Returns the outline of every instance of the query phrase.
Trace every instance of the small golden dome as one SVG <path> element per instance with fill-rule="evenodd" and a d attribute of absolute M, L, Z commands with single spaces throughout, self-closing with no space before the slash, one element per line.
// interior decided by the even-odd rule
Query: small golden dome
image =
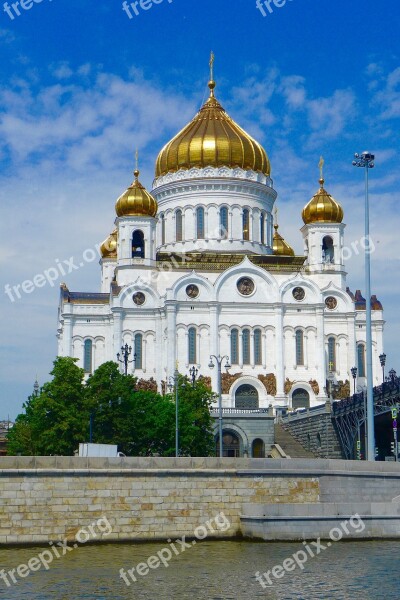
<path fill-rule="evenodd" d="M 273 238 L 273 254 L 281 256 L 295 256 L 294 250 L 291 247 L 278 232 L 278 224 L 274 225 L 275 232 Z"/>
<path fill-rule="evenodd" d="M 131 186 L 118 198 L 115 206 L 116 212 L 118 217 L 125 216 L 148 216 L 155 217 L 158 207 L 157 202 L 138 180 L 139 174 L 139 170 L 136 169 L 134 173 L 135 179 Z"/>
<path fill-rule="evenodd" d="M 310 201 L 304 208 L 302 212 L 302 217 L 305 224 L 309 224 L 318 222 L 323 223 L 341 223 L 345 214 L 341 206 L 324 188 L 324 178 L 319 179 L 320 188 Z"/>
<path fill-rule="evenodd" d="M 115 229 L 100 246 L 100 250 L 102 258 L 117 258 L 117 229 Z"/>
<path fill-rule="evenodd" d="M 209 84 L 210 94 L 209 98 L 191 122 L 186 126 L 162 149 L 157 158 L 155 176 L 158 177 L 181 169 L 188 170 L 192 168 L 217 167 L 225 166 L 231 168 L 237 167 L 262 173 L 269 176 L 271 171 L 269 159 L 263 147 L 230 118 L 214 96 L 215 81 L 211 80 Z"/>

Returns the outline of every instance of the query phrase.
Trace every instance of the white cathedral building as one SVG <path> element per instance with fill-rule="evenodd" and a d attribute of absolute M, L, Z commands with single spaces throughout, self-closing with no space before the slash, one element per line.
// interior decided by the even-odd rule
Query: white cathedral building
<path fill-rule="evenodd" d="M 251 409 L 314 406 L 328 400 L 327 379 L 352 382 L 351 367 L 358 367 L 358 382 L 365 383 L 366 301 L 358 290 L 354 296 L 347 286 L 343 257 L 344 237 L 343 208 L 325 189 L 322 173 L 319 189 L 302 211 L 303 254 L 298 256 L 279 234 L 274 207 L 277 197 L 273 184 L 269 159 L 264 148 L 229 117 L 214 95 L 215 81 L 209 81 L 210 96 L 194 119 L 161 149 L 156 162 L 153 188 L 150 193 L 141 185 L 137 169 L 134 182 L 116 201 L 115 228 L 101 247 L 101 291 L 97 293 L 72 292 L 62 283 L 59 310 L 58 355 L 76 357 L 88 375 L 106 361 L 113 361 L 126 343 L 133 348 L 128 371 L 140 379 L 156 381 L 160 392 L 177 367 L 185 375 L 192 366 L 218 391 L 218 369 L 210 369 L 210 356 L 227 356 L 231 367 L 222 377 L 223 408 Z M 379 354 L 383 351 L 383 316 L 381 303 L 372 295 L 374 385 L 380 382 Z"/>

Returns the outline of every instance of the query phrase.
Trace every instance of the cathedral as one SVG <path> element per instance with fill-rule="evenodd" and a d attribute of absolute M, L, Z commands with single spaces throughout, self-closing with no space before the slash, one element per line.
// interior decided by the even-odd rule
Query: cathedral
<path fill-rule="evenodd" d="M 326 402 L 330 393 L 330 382 L 354 385 L 350 369 L 357 367 L 357 384 L 365 385 L 366 301 L 372 302 L 372 318 L 374 385 L 380 382 L 379 356 L 383 348 L 383 308 L 375 296 L 365 299 L 358 289 L 353 295 L 347 284 L 343 256 L 345 225 L 343 207 L 326 191 L 321 158 L 319 188 L 301 212 L 303 253 L 297 256 L 279 229 L 275 207 L 277 196 L 271 177 L 271 166 L 266 150 L 227 114 L 215 96 L 215 82 L 211 76 L 208 99 L 193 120 L 162 148 L 156 160 L 153 188 L 148 192 L 140 182 L 138 168 L 134 174 L 134 181 L 115 203 L 115 227 L 101 246 L 101 291 L 93 293 L 70 291 L 65 283 L 61 285 L 58 328 L 58 355 L 77 358 L 88 375 L 106 361 L 116 361 L 122 347 L 132 348 L 127 371 L 162 391 L 177 367 L 181 374 L 195 373 L 205 378 L 216 393 L 221 383 L 223 409 L 226 414 L 243 411 L 271 413 L 287 408 L 311 407 Z M 215 359 L 223 356 L 221 378 Z"/>

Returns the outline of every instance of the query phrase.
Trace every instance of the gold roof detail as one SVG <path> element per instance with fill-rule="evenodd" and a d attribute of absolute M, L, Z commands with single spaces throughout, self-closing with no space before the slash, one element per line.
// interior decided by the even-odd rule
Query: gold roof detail
<path fill-rule="evenodd" d="M 340 223 L 343 221 L 344 213 L 341 206 L 324 188 L 323 168 L 324 162 L 323 158 L 321 157 L 319 165 L 320 171 L 320 177 L 319 181 L 320 187 L 318 191 L 304 208 L 302 212 L 302 217 L 305 224 L 309 224 L 318 222 L 323 223 Z"/>
<path fill-rule="evenodd" d="M 146 216 L 155 217 L 158 207 L 156 200 L 153 197 L 144 187 L 139 181 L 139 171 L 137 168 L 134 172 L 135 179 L 131 186 L 118 198 L 115 206 L 116 212 L 118 217 L 125 216 Z"/>
<path fill-rule="evenodd" d="M 212 77 L 208 85 L 210 92 L 209 98 L 191 122 L 182 129 L 159 153 L 156 164 L 155 176 L 159 177 L 182 169 L 187 170 L 192 168 L 219 167 L 240 168 L 262 173 L 269 176 L 271 171 L 270 163 L 264 148 L 229 117 L 214 95 L 215 82 Z M 210 65 L 212 72 L 213 55 Z"/>
<path fill-rule="evenodd" d="M 275 232 L 273 238 L 273 254 L 281 256 L 295 256 L 294 250 L 291 247 L 278 232 L 278 224 L 274 225 Z"/>
<path fill-rule="evenodd" d="M 117 233 L 117 229 L 115 229 L 100 246 L 100 250 L 102 258 L 117 258 L 117 240 L 118 236 Z"/>

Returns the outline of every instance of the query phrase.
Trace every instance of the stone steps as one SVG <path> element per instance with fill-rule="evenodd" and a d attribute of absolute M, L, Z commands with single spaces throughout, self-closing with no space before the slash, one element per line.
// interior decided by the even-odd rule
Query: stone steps
<path fill-rule="evenodd" d="M 315 458 L 314 454 L 305 449 L 294 437 L 291 433 L 284 429 L 283 425 L 276 423 L 274 427 L 275 431 L 275 444 L 278 444 L 290 458 Z"/>

